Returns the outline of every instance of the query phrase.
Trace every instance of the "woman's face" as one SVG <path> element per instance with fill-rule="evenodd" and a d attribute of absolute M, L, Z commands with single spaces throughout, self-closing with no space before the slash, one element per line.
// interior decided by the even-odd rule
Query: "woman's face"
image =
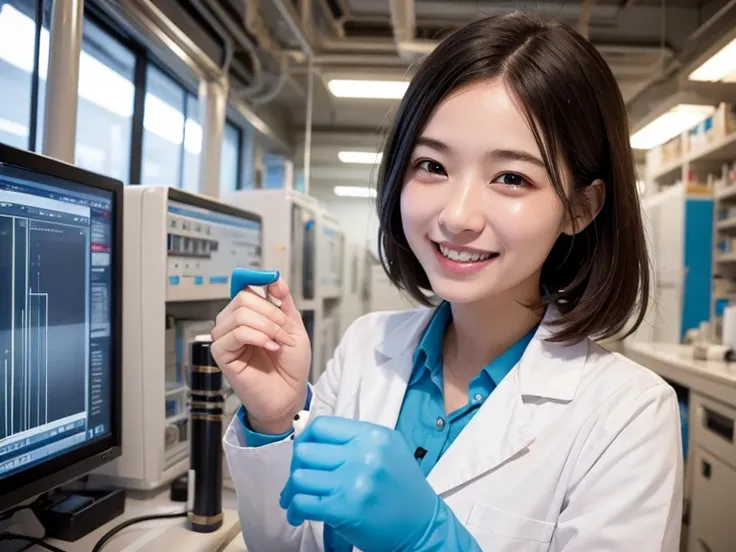
<path fill-rule="evenodd" d="M 531 300 L 538 297 L 540 269 L 561 232 L 569 231 L 563 206 L 546 172 L 540 151 L 525 117 L 501 80 L 474 84 L 455 92 L 438 107 L 418 140 L 406 175 L 401 197 L 401 212 L 404 231 L 410 246 L 426 272 L 434 292 L 446 300 L 457 303 L 473 302 L 501 294 L 519 300 Z"/>

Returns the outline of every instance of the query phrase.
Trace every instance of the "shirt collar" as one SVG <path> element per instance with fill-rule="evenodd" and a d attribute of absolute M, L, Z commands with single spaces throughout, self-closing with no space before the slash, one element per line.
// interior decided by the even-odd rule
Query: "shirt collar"
<path fill-rule="evenodd" d="M 426 369 L 431 375 L 436 375 L 442 363 L 442 350 L 445 332 L 452 318 L 451 303 L 443 301 L 436 310 L 417 347 L 414 354 L 414 371 L 408 385 L 414 384 Z M 496 387 L 520 360 L 525 350 L 539 328 L 536 326 L 503 353 L 486 365 L 483 371 L 490 377 Z"/>
<path fill-rule="evenodd" d="M 520 360 L 529 343 L 534 336 L 537 330 L 536 326 L 504 352 L 485 366 L 484 370 L 491 378 L 497 387 L 503 378 L 507 375 Z"/>
<path fill-rule="evenodd" d="M 452 312 L 449 302 L 443 301 L 437 308 L 416 349 L 414 355 L 414 360 L 415 372 L 412 378 L 412 382 L 421 374 L 420 365 L 433 369 L 440 366 L 442 357 L 442 349 L 445 332 L 452 318 Z"/>

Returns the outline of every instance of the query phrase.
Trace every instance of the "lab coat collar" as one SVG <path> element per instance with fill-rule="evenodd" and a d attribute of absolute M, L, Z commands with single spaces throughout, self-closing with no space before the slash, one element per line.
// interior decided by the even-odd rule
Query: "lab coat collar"
<path fill-rule="evenodd" d="M 568 347 L 543 341 L 553 330 L 549 324 L 559 316 L 557 310 L 550 307 L 541 324 L 516 367 L 501 382 L 434 467 L 427 478 L 437 494 L 442 495 L 501 465 L 532 444 L 535 439 L 533 431 L 533 408 L 523 400 L 529 396 L 567 401 L 572 400 L 579 384 L 587 352 L 587 342 Z M 376 348 L 374 368 L 363 373 L 358 408 L 359 419 L 395 428 L 413 367 L 413 353 L 436 309 L 420 309 L 412 316 L 403 317 L 394 325 L 387 325 L 385 336 Z"/>
<path fill-rule="evenodd" d="M 517 367 L 517 374 L 521 395 L 565 401 L 569 401 L 574 398 L 587 357 L 588 347 L 587 340 L 571 345 L 545 341 L 555 330 L 554 322 L 559 318 L 560 314 L 556 306 L 550 305 L 534 336 L 529 343 Z M 388 359 L 402 357 L 409 351 L 409 363 L 390 363 L 392 368 L 400 367 L 401 378 L 404 382 L 404 391 L 412 369 L 411 358 L 438 307 L 417 309 L 414 316 L 406 317 L 393 327 L 387 327 L 385 336 L 376 347 L 378 354 Z"/>
<path fill-rule="evenodd" d="M 560 314 L 556 306 L 550 305 L 534 336 L 529 343 L 517 367 L 520 391 L 523 396 L 537 397 L 565 401 L 569 401 L 574 398 L 587 357 L 588 347 L 587 339 L 572 345 L 568 345 L 546 341 L 555 329 L 554 322 L 559 318 Z M 415 315 L 404 318 L 394 326 L 387 326 L 385 335 L 376 348 L 379 355 L 385 357 L 384 360 L 403 356 L 409 351 L 409 365 L 398 363 L 392 365 L 393 369 L 400 366 L 401 377 L 404 382 L 404 391 L 412 369 L 411 358 L 438 307 L 418 309 Z"/>
<path fill-rule="evenodd" d="M 394 429 L 396 425 L 413 367 L 414 352 L 427 326 L 435 313 L 436 308 L 422 308 L 412 312 L 411 316 L 394 317 L 399 323 L 393 323 L 390 319 L 384 330 L 384 336 L 376 346 L 374 367 L 363 374 L 360 387 L 359 410 L 359 419 L 379 424 Z"/>
<path fill-rule="evenodd" d="M 398 323 L 392 324 L 390 320 L 385 329 L 385 332 L 383 337 L 376 347 L 379 353 L 386 357 L 391 358 L 403 354 L 408 349 L 412 355 L 418 345 L 423 334 L 439 307 L 433 307 L 429 308 L 423 307 L 414 311 L 412 316 L 402 317 Z"/>
<path fill-rule="evenodd" d="M 588 339 L 572 345 L 547 341 L 556 328 L 553 324 L 561 315 L 554 305 L 548 307 L 546 314 L 534 337 L 530 342 L 520 360 L 517 371 L 521 396 L 542 398 L 563 401 L 571 401 L 576 394 L 588 353 Z"/>

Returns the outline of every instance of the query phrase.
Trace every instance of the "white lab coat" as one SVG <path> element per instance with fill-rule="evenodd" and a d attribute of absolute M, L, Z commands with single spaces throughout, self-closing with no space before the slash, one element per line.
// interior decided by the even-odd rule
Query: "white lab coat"
<path fill-rule="evenodd" d="M 587 340 L 570 347 L 543 341 L 549 334 L 548 314 L 519 362 L 502 381 L 428 475 L 428 481 L 486 552 L 677 552 L 681 525 L 683 468 L 678 405 L 673 389 L 652 372 Z M 316 386 L 310 417 L 328 414 L 363 420 L 394 428 L 412 369 L 412 354 L 434 310 L 420 309 L 401 313 L 374 313 L 362 317 L 350 326 Z M 248 552 L 323 552 L 323 524 L 308 522 L 297 528 L 288 524 L 278 499 L 288 477 L 293 442 L 288 440 L 256 448 L 247 447 L 238 420 L 233 421 L 223 442 L 237 493 L 241 525 Z"/>

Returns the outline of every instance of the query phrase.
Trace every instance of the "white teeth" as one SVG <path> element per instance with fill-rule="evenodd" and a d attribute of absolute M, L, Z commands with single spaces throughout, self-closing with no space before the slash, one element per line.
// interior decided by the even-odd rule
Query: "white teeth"
<path fill-rule="evenodd" d="M 466 251 L 457 251 L 449 248 L 441 244 L 438 244 L 442 255 L 452 260 L 460 262 L 474 262 L 483 261 L 488 259 L 493 255 L 490 253 L 473 253 Z"/>

